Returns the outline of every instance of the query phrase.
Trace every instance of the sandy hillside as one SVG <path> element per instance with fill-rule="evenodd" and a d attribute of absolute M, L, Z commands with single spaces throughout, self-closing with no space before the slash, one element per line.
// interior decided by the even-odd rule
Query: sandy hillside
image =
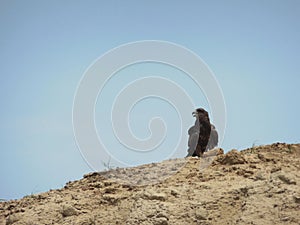
<path fill-rule="evenodd" d="M 224 155 L 221 149 L 209 152 L 202 159 L 194 158 L 167 160 L 161 163 L 145 165 L 132 168 L 111 170 L 107 172 L 86 174 L 82 180 L 67 183 L 63 189 L 56 190 L 24 197 L 23 199 L 0 203 L 0 224 L 27 224 L 74 224 L 78 225 L 101 224 L 155 224 L 159 225 L 170 224 L 253 224 L 300 224 L 300 144 L 276 144 L 251 148 L 240 152 L 233 150 Z"/>

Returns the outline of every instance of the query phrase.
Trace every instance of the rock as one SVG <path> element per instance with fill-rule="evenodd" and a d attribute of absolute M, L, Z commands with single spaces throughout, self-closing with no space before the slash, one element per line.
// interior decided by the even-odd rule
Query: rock
<path fill-rule="evenodd" d="M 258 153 L 258 155 L 257 155 L 260 160 L 264 162 L 271 162 L 276 163 L 276 159 L 271 156 L 267 154 Z"/>
<path fill-rule="evenodd" d="M 79 217 L 76 221 L 76 225 L 95 225 L 95 221 L 94 217 L 87 215 L 86 215 Z"/>
<path fill-rule="evenodd" d="M 278 178 L 285 183 L 291 185 L 291 184 L 296 185 L 296 181 L 287 174 L 282 172 L 278 174 L 277 177 Z"/>
<path fill-rule="evenodd" d="M 95 188 L 103 188 L 104 184 L 100 182 L 94 182 L 96 183 L 92 183 L 91 186 Z"/>
<path fill-rule="evenodd" d="M 290 220 L 290 218 L 288 217 L 282 217 L 281 220 L 282 221 L 286 222 Z"/>
<path fill-rule="evenodd" d="M 105 187 L 111 186 L 114 182 L 111 180 L 106 180 L 103 182 Z"/>
<path fill-rule="evenodd" d="M 207 219 L 207 215 L 208 215 L 206 210 L 199 208 L 201 209 L 198 208 L 195 213 L 195 216 L 197 220 L 206 220 Z"/>
<path fill-rule="evenodd" d="M 281 170 L 281 167 L 273 167 L 270 172 L 273 173 L 277 172 Z"/>
<path fill-rule="evenodd" d="M 83 175 L 83 178 L 87 178 L 96 177 L 100 175 L 100 173 L 98 172 L 93 172 Z"/>
<path fill-rule="evenodd" d="M 299 204 L 300 202 L 300 196 L 293 196 L 293 198 L 295 202 L 295 203 Z"/>
<path fill-rule="evenodd" d="M 104 193 L 111 194 L 112 194 L 116 192 L 116 188 L 112 187 L 108 187 L 104 189 Z"/>
<path fill-rule="evenodd" d="M 171 191 L 171 195 L 176 196 L 174 197 L 178 197 L 180 194 L 179 193 L 176 189 L 172 189 Z"/>
<path fill-rule="evenodd" d="M 168 214 L 162 211 L 163 212 L 158 212 L 156 216 L 158 218 L 165 217 L 163 218 L 169 219 L 168 216 Z"/>
<path fill-rule="evenodd" d="M 67 205 L 63 205 L 61 211 L 62 216 L 65 217 L 74 216 L 72 215 L 77 215 L 77 211 L 73 206 Z"/>
<path fill-rule="evenodd" d="M 144 193 L 142 197 L 145 199 L 154 200 L 165 201 L 167 198 L 166 194 L 162 193 L 158 193 L 152 190 L 151 190 L 144 192 Z"/>
<path fill-rule="evenodd" d="M 122 196 L 120 196 L 117 194 L 104 194 L 103 197 L 103 199 L 112 204 L 116 204 L 115 203 L 122 198 Z"/>
<path fill-rule="evenodd" d="M 21 219 L 21 215 L 19 214 L 12 214 L 11 216 L 10 214 L 6 220 L 6 225 L 9 225 L 15 223 Z"/>
<path fill-rule="evenodd" d="M 229 165 L 242 164 L 246 163 L 246 161 L 244 157 L 242 155 L 238 150 L 233 149 L 233 150 L 224 155 L 220 155 L 217 161 L 224 165 Z"/>
<path fill-rule="evenodd" d="M 286 192 L 286 189 L 284 188 L 274 188 L 273 192 L 277 194 L 281 194 Z"/>
<path fill-rule="evenodd" d="M 215 148 L 217 149 L 213 149 L 206 152 L 205 151 L 203 155 L 204 159 L 206 157 L 210 157 L 215 156 L 222 155 L 224 154 L 224 150 L 221 148 Z"/>
<path fill-rule="evenodd" d="M 266 159 L 264 155 L 260 153 L 257 154 L 257 155 L 260 160 L 264 162 L 266 161 Z"/>
<path fill-rule="evenodd" d="M 160 218 L 156 218 L 153 220 L 153 224 L 156 225 L 168 225 L 168 219 L 164 217 L 158 217 Z"/>
<path fill-rule="evenodd" d="M 264 172 L 259 172 L 255 175 L 254 180 L 258 181 L 256 180 L 266 180 L 266 174 L 262 173 Z"/>

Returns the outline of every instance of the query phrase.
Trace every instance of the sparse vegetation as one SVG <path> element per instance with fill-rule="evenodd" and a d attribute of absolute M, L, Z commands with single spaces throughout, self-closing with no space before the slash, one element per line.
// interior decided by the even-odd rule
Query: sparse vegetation
<path fill-rule="evenodd" d="M 105 171 L 108 171 L 115 168 L 111 165 L 111 158 L 110 156 L 107 162 L 102 161 L 103 166 L 105 167 Z"/>
<path fill-rule="evenodd" d="M 256 146 L 257 147 L 260 145 L 257 145 L 258 140 L 254 140 L 256 141 L 253 141 L 252 145 L 249 149 L 250 151 L 248 152 L 252 154 L 255 153 Z"/>

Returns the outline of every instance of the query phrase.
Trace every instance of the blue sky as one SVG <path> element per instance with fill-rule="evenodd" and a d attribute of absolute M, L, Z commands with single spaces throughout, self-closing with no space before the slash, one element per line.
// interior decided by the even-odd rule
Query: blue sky
<path fill-rule="evenodd" d="M 113 48 L 125 43 L 143 40 L 163 40 L 179 44 L 193 51 L 205 61 L 214 73 L 223 92 L 227 111 L 227 126 L 221 147 L 227 151 L 233 148 L 243 149 L 256 144 L 267 144 L 279 141 L 291 143 L 300 142 L 299 121 L 298 116 L 300 112 L 299 102 L 300 66 L 299 62 L 300 50 L 300 2 L 296 0 L 279 1 L 275 0 L 262 1 L 260 0 L 246 1 L 241 0 L 215 1 L 97 1 L 0 1 L 0 101 L 1 105 L 0 148 L 0 179 L 0 198 L 6 199 L 19 198 L 25 195 L 62 187 L 67 181 L 81 178 L 83 174 L 91 171 L 78 150 L 73 133 L 72 122 L 72 105 L 77 86 L 84 72 L 96 58 Z M 153 112 L 162 111 L 162 116 L 173 115 L 165 120 L 172 123 L 172 118 L 176 119 L 176 115 L 162 102 L 155 99 L 149 99 L 132 111 L 133 132 L 137 132 L 142 138 L 148 135 L 144 126 L 137 126 L 142 122 L 151 118 L 151 113 L 143 111 L 150 106 Z M 195 89 L 188 79 L 179 75 L 173 80 L 188 89 L 196 104 L 207 108 L 207 103 L 200 90 Z M 103 92 L 102 99 L 97 102 L 96 113 L 104 105 L 111 103 L 109 92 Z M 112 91 L 123 83 L 116 75 L 114 79 L 117 84 L 108 84 Z M 105 139 L 112 148 L 118 148 L 116 143 L 107 135 Z M 172 138 L 163 144 L 169 147 L 173 145 Z M 101 110 L 95 120 L 100 121 Z M 175 124 L 170 130 L 176 130 Z M 183 149 L 182 157 L 187 150 Z"/>

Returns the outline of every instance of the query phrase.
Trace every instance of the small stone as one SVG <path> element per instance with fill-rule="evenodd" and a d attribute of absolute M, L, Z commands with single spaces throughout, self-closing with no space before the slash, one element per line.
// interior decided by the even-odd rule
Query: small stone
<path fill-rule="evenodd" d="M 83 178 L 87 178 L 99 176 L 100 173 L 96 172 L 93 172 L 83 175 Z"/>
<path fill-rule="evenodd" d="M 104 194 L 103 197 L 103 199 L 107 201 L 112 204 L 116 203 L 120 198 L 118 195 L 114 194 Z"/>
<path fill-rule="evenodd" d="M 116 189 L 113 187 L 108 187 L 104 189 L 104 193 L 110 194 L 115 193 Z"/>
<path fill-rule="evenodd" d="M 222 155 L 224 154 L 224 150 L 221 148 L 215 148 L 217 149 L 213 149 L 206 152 L 204 152 L 203 157 L 204 158 L 209 157 Z"/>
<path fill-rule="evenodd" d="M 259 153 L 257 154 L 259 155 L 257 155 L 260 160 L 264 162 L 266 161 L 266 160 L 263 154 Z"/>
<path fill-rule="evenodd" d="M 168 225 L 168 219 L 164 217 L 158 217 L 160 218 L 155 218 L 153 222 L 154 225 Z"/>
<path fill-rule="evenodd" d="M 197 209 L 195 213 L 195 216 L 197 220 L 206 220 L 207 218 L 207 214 L 206 210 L 202 209 Z"/>
<path fill-rule="evenodd" d="M 232 150 L 226 154 L 225 155 L 221 155 L 218 157 L 221 157 L 217 159 L 218 161 L 219 162 L 224 165 L 229 165 L 242 164 L 246 163 L 246 161 L 245 159 L 239 151 L 235 149 Z"/>
<path fill-rule="evenodd" d="M 95 220 L 92 216 L 86 215 L 84 216 L 79 217 L 76 221 L 76 225 L 95 225 Z"/>
<path fill-rule="evenodd" d="M 77 211 L 76 210 L 73 206 L 67 205 L 63 205 L 61 212 L 61 213 L 63 217 L 67 217 L 75 215 L 77 215 Z"/>
<path fill-rule="evenodd" d="M 6 220 L 6 225 L 9 225 L 14 223 L 20 220 L 21 219 L 21 215 L 19 214 L 13 214 L 9 216 L 8 217 Z"/>
<path fill-rule="evenodd" d="M 271 173 L 273 173 L 277 172 L 281 170 L 281 167 L 274 167 L 271 169 Z"/>
<path fill-rule="evenodd" d="M 171 190 L 171 195 L 176 196 L 174 197 L 178 197 L 180 195 L 178 191 L 174 189 Z"/>
<path fill-rule="evenodd" d="M 148 191 L 144 193 L 143 198 L 151 200 L 155 200 L 164 201 L 168 198 L 167 197 L 164 193 L 159 193 L 152 191 Z"/>
<path fill-rule="evenodd" d="M 16 205 L 14 204 L 10 204 L 9 206 L 8 204 L 7 210 L 9 210 L 13 209 Z"/>
<path fill-rule="evenodd" d="M 258 172 L 255 176 L 254 180 L 256 181 L 259 180 L 266 180 L 266 177 L 264 173 L 260 172 Z"/>
<path fill-rule="evenodd" d="M 290 184 L 296 185 L 296 181 L 295 181 L 290 177 L 285 174 L 282 173 L 277 176 L 281 181 L 282 181 L 287 184 L 292 185 Z"/>
<path fill-rule="evenodd" d="M 164 217 L 165 218 L 169 219 L 167 214 L 163 212 L 159 212 L 156 216 L 158 218 Z"/>
<path fill-rule="evenodd" d="M 102 183 L 104 183 L 104 186 L 108 187 L 106 186 L 110 186 L 114 183 L 110 180 L 106 180 Z"/>
<path fill-rule="evenodd" d="M 241 198 L 238 196 L 234 196 L 233 199 L 235 200 L 239 200 Z"/>
<path fill-rule="evenodd" d="M 281 221 L 288 221 L 289 219 L 289 217 L 285 217 L 281 218 Z"/>
<path fill-rule="evenodd" d="M 286 189 L 284 188 L 275 188 L 273 192 L 277 194 L 281 194 L 286 192 Z"/>
<path fill-rule="evenodd" d="M 93 185 L 93 187 L 98 188 L 102 188 L 103 187 L 103 183 L 99 182 L 95 182 Z"/>
<path fill-rule="evenodd" d="M 273 195 L 272 193 L 268 193 L 267 192 L 266 197 L 270 198 L 274 196 Z"/>
<path fill-rule="evenodd" d="M 296 204 L 297 202 L 299 205 L 300 201 L 300 196 L 293 196 L 293 198 Z"/>

